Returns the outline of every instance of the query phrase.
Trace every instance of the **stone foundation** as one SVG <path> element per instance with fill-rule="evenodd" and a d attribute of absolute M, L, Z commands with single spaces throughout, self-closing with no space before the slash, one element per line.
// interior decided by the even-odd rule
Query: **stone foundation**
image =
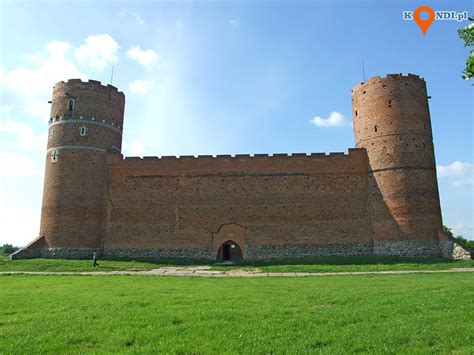
<path fill-rule="evenodd" d="M 37 249 L 29 248 L 25 247 L 15 252 L 10 255 L 10 259 L 15 260 L 22 259 L 26 259 L 41 258 L 42 256 L 42 249 Z"/>
<path fill-rule="evenodd" d="M 407 240 L 405 241 L 383 241 L 385 242 L 374 241 L 373 254 L 379 256 L 391 256 L 414 257 L 440 257 L 439 241 L 435 240 L 432 241 L 428 240 Z"/>
<path fill-rule="evenodd" d="M 43 236 L 39 236 L 41 237 L 38 237 L 30 243 L 23 248 L 11 254 L 10 257 L 12 260 L 19 259 L 25 259 L 38 258 L 42 257 L 42 251 L 46 244 L 45 237 Z"/>
<path fill-rule="evenodd" d="M 96 252 L 98 256 L 101 256 L 102 252 L 100 249 L 88 248 L 76 248 L 68 247 L 60 248 L 44 248 L 42 251 L 42 257 L 45 258 L 71 259 L 92 259 L 93 253 Z"/>
<path fill-rule="evenodd" d="M 211 260 L 216 260 L 216 253 L 212 250 L 207 250 L 191 248 L 186 249 L 108 249 L 104 250 L 103 255 L 104 258 L 144 258 L 167 259 L 179 258 L 188 259 L 193 259 L 202 260 L 206 259 Z"/>
<path fill-rule="evenodd" d="M 471 253 L 452 240 L 431 241 L 417 240 L 415 241 L 394 241 L 367 243 L 341 244 L 315 245 L 308 244 L 262 245 L 246 245 L 243 260 L 282 259 L 293 259 L 306 257 L 333 256 L 337 257 L 371 255 L 386 256 L 417 257 L 440 257 L 461 260 L 471 259 Z M 47 258 L 70 259 L 91 259 L 95 251 L 100 258 L 116 258 L 131 259 L 136 258 L 173 259 L 177 258 L 216 261 L 217 253 L 213 250 L 191 248 L 183 249 L 142 249 L 137 248 L 107 249 L 103 250 L 90 248 L 49 248 L 43 246 L 44 239 L 39 238 L 28 246 L 12 254 L 10 259 Z"/>
<path fill-rule="evenodd" d="M 373 253 L 372 243 L 357 243 L 355 244 L 339 244 L 317 245 L 306 244 L 294 245 L 247 245 L 244 260 L 275 259 L 288 259 L 305 257 L 326 256 L 347 256 L 370 255 Z"/>
<path fill-rule="evenodd" d="M 10 256 L 12 260 L 21 259 L 35 258 L 66 259 L 92 259 L 93 253 L 96 252 L 98 256 L 102 256 L 102 251 L 100 249 L 84 248 L 72 248 L 68 247 L 62 248 L 49 248 L 45 247 L 41 249 L 36 249 L 24 248 L 15 253 Z"/>

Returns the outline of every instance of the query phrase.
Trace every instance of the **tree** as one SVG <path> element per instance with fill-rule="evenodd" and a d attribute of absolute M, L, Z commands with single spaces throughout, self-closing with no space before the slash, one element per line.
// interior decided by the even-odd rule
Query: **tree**
<path fill-rule="evenodd" d="M 14 245 L 8 244 L 4 244 L 4 245 L 0 247 L 0 254 L 8 255 L 18 250 L 19 248 L 12 246 Z"/>
<path fill-rule="evenodd" d="M 464 47 L 472 47 L 474 44 L 474 23 L 470 23 L 466 28 L 458 29 L 458 34 L 460 39 L 464 41 Z M 474 50 L 471 49 L 468 57 L 466 61 L 466 66 L 463 72 L 462 78 L 465 80 L 470 80 L 474 75 Z M 474 18 L 469 18 L 470 21 L 474 21 Z"/>
<path fill-rule="evenodd" d="M 469 240 L 465 238 L 461 235 L 454 237 L 452 230 L 452 229 L 444 225 L 443 225 L 442 229 L 445 234 L 455 239 L 459 245 L 460 245 L 466 249 L 470 250 L 474 250 L 474 240 Z"/>
<path fill-rule="evenodd" d="M 454 238 L 454 236 L 452 232 L 452 229 L 444 225 L 443 225 L 442 229 L 445 234 L 449 236 Z"/>
<path fill-rule="evenodd" d="M 472 240 L 468 240 L 461 235 L 459 235 L 455 238 L 457 241 L 457 243 L 463 247 L 468 250 L 474 250 L 474 241 Z"/>

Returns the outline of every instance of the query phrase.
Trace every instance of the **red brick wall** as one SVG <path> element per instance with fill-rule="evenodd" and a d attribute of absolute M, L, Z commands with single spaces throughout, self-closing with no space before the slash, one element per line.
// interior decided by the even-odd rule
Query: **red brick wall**
<path fill-rule="evenodd" d="M 369 242 L 373 239 L 367 208 L 367 163 L 365 150 L 351 150 L 349 156 L 339 153 L 328 155 L 323 154 L 283 156 L 240 156 L 198 157 L 128 158 L 110 157 L 108 167 L 108 209 L 106 237 L 104 241 L 104 249 L 125 248 L 188 248 L 217 249 L 221 244 L 212 242 L 213 232 L 217 237 L 219 228 L 225 224 L 236 224 L 245 228 L 245 237 L 247 245 L 288 244 L 327 244 Z"/>

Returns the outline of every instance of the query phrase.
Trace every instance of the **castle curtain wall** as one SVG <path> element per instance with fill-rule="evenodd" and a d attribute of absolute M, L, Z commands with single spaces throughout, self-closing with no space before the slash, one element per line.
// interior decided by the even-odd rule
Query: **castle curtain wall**
<path fill-rule="evenodd" d="M 110 155 L 108 165 L 108 178 L 106 234 L 103 246 L 105 255 L 116 256 L 216 258 L 220 244 L 212 239 L 219 235 L 220 240 L 234 240 L 242 250 L 244 259 L 253 259 L 279 257 L 299 257 L 307 255 L 347 255 L 370 254 L 372 250 L 372 228 L 367 207 L 368 189 L 366 153 L 364 149 L 350 149 L 348 156 L 342 153 L 324 154 L 314 154 L 237 156 L 166 157 L 124 158 Z M 228 238 L 219 231 L 229 225 L 237 228 L 229 228 Z"/>

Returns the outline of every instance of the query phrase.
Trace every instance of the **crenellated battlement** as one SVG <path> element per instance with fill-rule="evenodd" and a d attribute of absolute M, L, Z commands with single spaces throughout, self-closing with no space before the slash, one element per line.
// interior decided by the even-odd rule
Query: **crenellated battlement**
<path fill-rule="evenodd" d="M 370 85 L 381 83 L 383 84 L 392 81 L 420 81 L 425 83 L 424 78 L 414 74 L 409 73 L 406 75 L 400 74 L 388 74 L 385 76 L 375 76 L 368 79 L 364 82 L 361 82 L 355 85 L 355 86 L 351 92 L 352 94 L 356 90 L 365 88 Z"/>
<path fill-rule="evenodd" d="M 282 153 L 268 154 L 251 154 L 217 155 L 199 155 L 195 156 L 191 155 L 175 156 L 145 156 L 141 157 L 135 156 L 123 157 L 122 161 L 141 161 L 145 162 L 162 161 L 184 161 L 182 160 L 202 161 L 206 160 L 211 161 L 220 161 L 251 160 L 290 160 L 296 158 L 304 158 L 310 160 L 319 159 L 329 159 L 339 157 L 351 157 L 365 155 L 365 148 L 349 148 L 347 152 L 310 153 L 290 153 L 286 154 Z"/>
<path fill-rule="evenodd" d="M 67 82 L 63 81 L 57 82 L 54 86 L 55 89 L 59 85 L 66 85 L 81 89 L 91 89 L 102 92 L 107 93 L 115 93 L 126 98 L 123 92 L 118 90 L 118 88 L 114 86 L 109 84 L 105 85 L 99 81 L 95 80 L 82 81 L 81 79 L 69 79 Z"/>
<path fill-rule="evenodd" d="M 160 176 L 227 176 L 228 174 L 253 175 L 263 174 L 264 176 L 275 174 L 283 176 L 296 174 L 308 176 L 323 176 L 332 177 L 363 176 L 367 175 L 367 157 L 366 150 L 362 148 L 351 149 L 346 153 L 341 152 L 329 153 L 314 153 L 308 154 L 304 153 L 284 154 L 254 154 L 179 156 L 166 156 L 124 157 L 119 154 L 107 154 L 107 160 L 108 174 L 125 178 L 129 176 L 147 177 Z"/>

